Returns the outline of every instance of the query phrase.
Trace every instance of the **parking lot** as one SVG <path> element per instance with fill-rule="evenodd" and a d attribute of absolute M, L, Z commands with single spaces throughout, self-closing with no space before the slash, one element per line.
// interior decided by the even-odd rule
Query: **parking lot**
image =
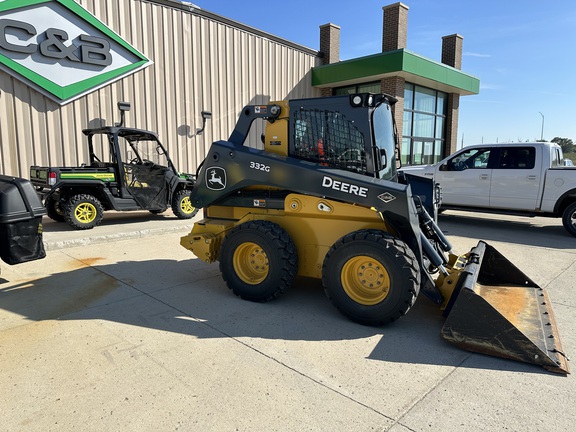
<path fill-rule="evenodd" d="M 421 295 L 412 311 L 394 324 L 380 328 L 363 327 L 344 319 L 329 302 L 318 283 L 300 279 L 283 297 L 266 304 L 244 302 L 230 293 L 221 279 L 218 264 L 206 265 L 178 244 L 181 236 L 188 232 L 192 222 L 143 213 L 106 216 L 102 225 L 88 232 L 73 231 L 45 219 L 46 259 L 14 266 L 0 265 L 0 430 L 17 431 L 87 430 L 92 431 L 438 431 L 570 431 L 576 421 L 576 382 L 573 375 L 564 376 L 547 372 L 539 367 L 463 351 L 439 339 L 443 319 L 437 307 Z M 568 235 L 558 219 L 507 217 L 448 211 L 438 221 L 457 251 L 466 252 L 482 238 L 496 248 L 550 294 L 565 352 L 573 357 L 576 350 L 576 239 Z"/>

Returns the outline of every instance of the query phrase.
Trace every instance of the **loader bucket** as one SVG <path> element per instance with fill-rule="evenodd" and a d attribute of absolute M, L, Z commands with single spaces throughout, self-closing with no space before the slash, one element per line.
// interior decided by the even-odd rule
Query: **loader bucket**
<path fill-rule="evenodd" d="M 444 312 L 447 318 L 441 332 L 442 338 L 467 350 L 506 358 L 539 365 L 550 371 L 563 374 L 569 374 L 568 360 L 563 351 L 551 307 L 551 303 L 545 290 L 537 285 L 494 248 L 481 240 L 468 254 L 468 262 L 459 277 L 456 286 Z"/>

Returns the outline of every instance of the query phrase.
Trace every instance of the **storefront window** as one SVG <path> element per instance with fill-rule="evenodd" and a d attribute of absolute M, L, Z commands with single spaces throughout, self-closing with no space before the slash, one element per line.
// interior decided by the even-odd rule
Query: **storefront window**
<path fill-rule="evenodd" d="M 357 93 L 381 93 L 381 88 L 379 80 L 378 82 L 374 82 L 358 84 L 342 87 L 336 88 L 332 91 L 334 95 L 345 95 Z"/>
<path fill-rule="evenodd" d="M 447 101 L 447 94 L 440 92 L 438 92 L 437 105 L 436 110 L 436 114 L 441 115 L 445 115 L 446 109 L 445 109 Z"/>
<path fill-rule="evenodd" d="M 404 109 L 407 110 L 411 110 L 413 109 L 414 89 L 414 85 L 409 83 L 405 83 L 404 100 Z"/>
<path fill-rule="evenodd" d="M 433 137 L 440 139 L 444 138 L 444 128 L 445 118 L 443 117 L 436 116 L 435 118 L 436 122 L 435 131 L 435 136 Z"/>
<path fill-rule="evenodd" d="M 403 128 L 402 135 L 405 136 L 411 136 L 413 112 L 405 110 L 403 114 Z"/>
<path fill-rule="evenodd" d="M 400 152 L 401 165 L 408 165 L 409 159 L 410 161 L 411 149 L 411 140 L 408 138 L 402 138 L 402 142 Z"/>
<path fill-rule="evenodd" d="M 446 93 L 406 82 L 404 96 L 403 135 L 401 150 L 401 161 L 403 165 L 411 165 L 430 164 L 440 161 L 444 153 L 447 97 Z"/>
<path fill-rule="evenodd" d="M 429 113 L 436 113 L 436 91 L 432 89 L 416 86 L 416 90 L 414 96 L 414 110 L 417 111 Z"/>
<path fill-rule="evenodd" d="M 418 113 L 414 113 L 414 117 L 413 134 L 415 137 L 430 138 L 434 138 L 434 124 L 435 116 L 433 115 Z"/>

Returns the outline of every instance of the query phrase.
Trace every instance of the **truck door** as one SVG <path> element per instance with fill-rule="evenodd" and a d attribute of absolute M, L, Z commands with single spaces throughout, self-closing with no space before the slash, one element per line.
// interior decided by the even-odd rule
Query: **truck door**
<path fill-rule="evenodd" d="M 490 207 L 520 210 L 535 210 L 538 205 L 538 198 L 542 179 L 541 166 L 542 157 L 535 158 L 537 149 L 533 146 L 511 146 L 501 148 L 498 161 L 494 166 L 490 188 Z M 536 160 L 541 161 L 537 165 Z"/>
<path fill-rule="evenodd" d="M 456 154 L 445 163 L 440 166 L 436 174 L 436 181 L 440 183 L 442 187 L 442 203 L 448 205 L 454 205 L 476 207 L 489 207 L 490 182 L 492 169 L 488 168 L 492 150 L 489 146 L 476 148 L 463 150 Z"/>

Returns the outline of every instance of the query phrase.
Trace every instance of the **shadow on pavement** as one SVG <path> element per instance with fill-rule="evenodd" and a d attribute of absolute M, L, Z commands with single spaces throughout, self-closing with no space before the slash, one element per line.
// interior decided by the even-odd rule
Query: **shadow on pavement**
<path fill-rule="evenodd" d="M 76 230 L 64 222 L 57 222 L 47 217 L 43 217 L 43 229 L 45 233 L 56 232 L 75 232 L 96 233 L 109 225 L 110 227 L 119 225 L 136 224 L 133 228 L 137 228 L 138 225 L 156 221 L 170 223 L 170 221 L 180 220 L 170 212 L 159 214 L 155 214 L 145 211 L 138 211 L 136 212 L 105 212 L 101 224 L 91 230 Z"/>
<path fill-rule="evenodd" d="M 379 341 L 368 358 L 376 361 L 518 371 L 529 373 L 547 373 L 539 367 L 468 353 L 441 340 L 439 334 L 443 320 L 439 309 L 422 296 L 407 316 L 394 323 L 381 328 L 361 326 L 346 319 L 329 303 L 319 282 L 308 280 L 297 280 L 294 286 L 279 299 L 265 304 L 242 301 L 229 291 L 222 280 L 217 265 L 210 266 L 198 260 L 179 261 L 167 260 L 137 262 L 127 261 L 109 265 L 90 265 L 38 279 L 14 280 L 0 279 L 0 308 L 17 315 L 17 322 L 9 322 L 15 316 L 9 313 L 0 315 L 0 325 L 6 330 L 23 324 L 21 316 L 31 321 L 103 320 L 162 331 L 189 335 L 199 338 L 250 338 L 278 340 L 331 341 L 360 339 L 381 336 Z M 163 280 L 163 274 L 177 275 L 172 277 L 168 287 Z M 350 352 L 351 361 L 358 353 Z M 157 332 L 150 337 L 161 337 Z M 251 341 L 242 341 L 249 346 Z"/>
<path fill-rule="evenodd" d="M 576 239 L 565 230 L 560 219 L 549 219 L 558 223 L 551 225 L 539 225 L 534 222 L 535 218 L 521 217 L 514 219 L 503 219 L 496 215 L 491 215 L 491 218 L 477 216 L 473 213 L 451 213 L 447 211 L 438 216 L 439 225 L 443 232 L 450 235 L 490 240 L 541 247 L 552 247 L 556 249 L 573 249 Z"/>

